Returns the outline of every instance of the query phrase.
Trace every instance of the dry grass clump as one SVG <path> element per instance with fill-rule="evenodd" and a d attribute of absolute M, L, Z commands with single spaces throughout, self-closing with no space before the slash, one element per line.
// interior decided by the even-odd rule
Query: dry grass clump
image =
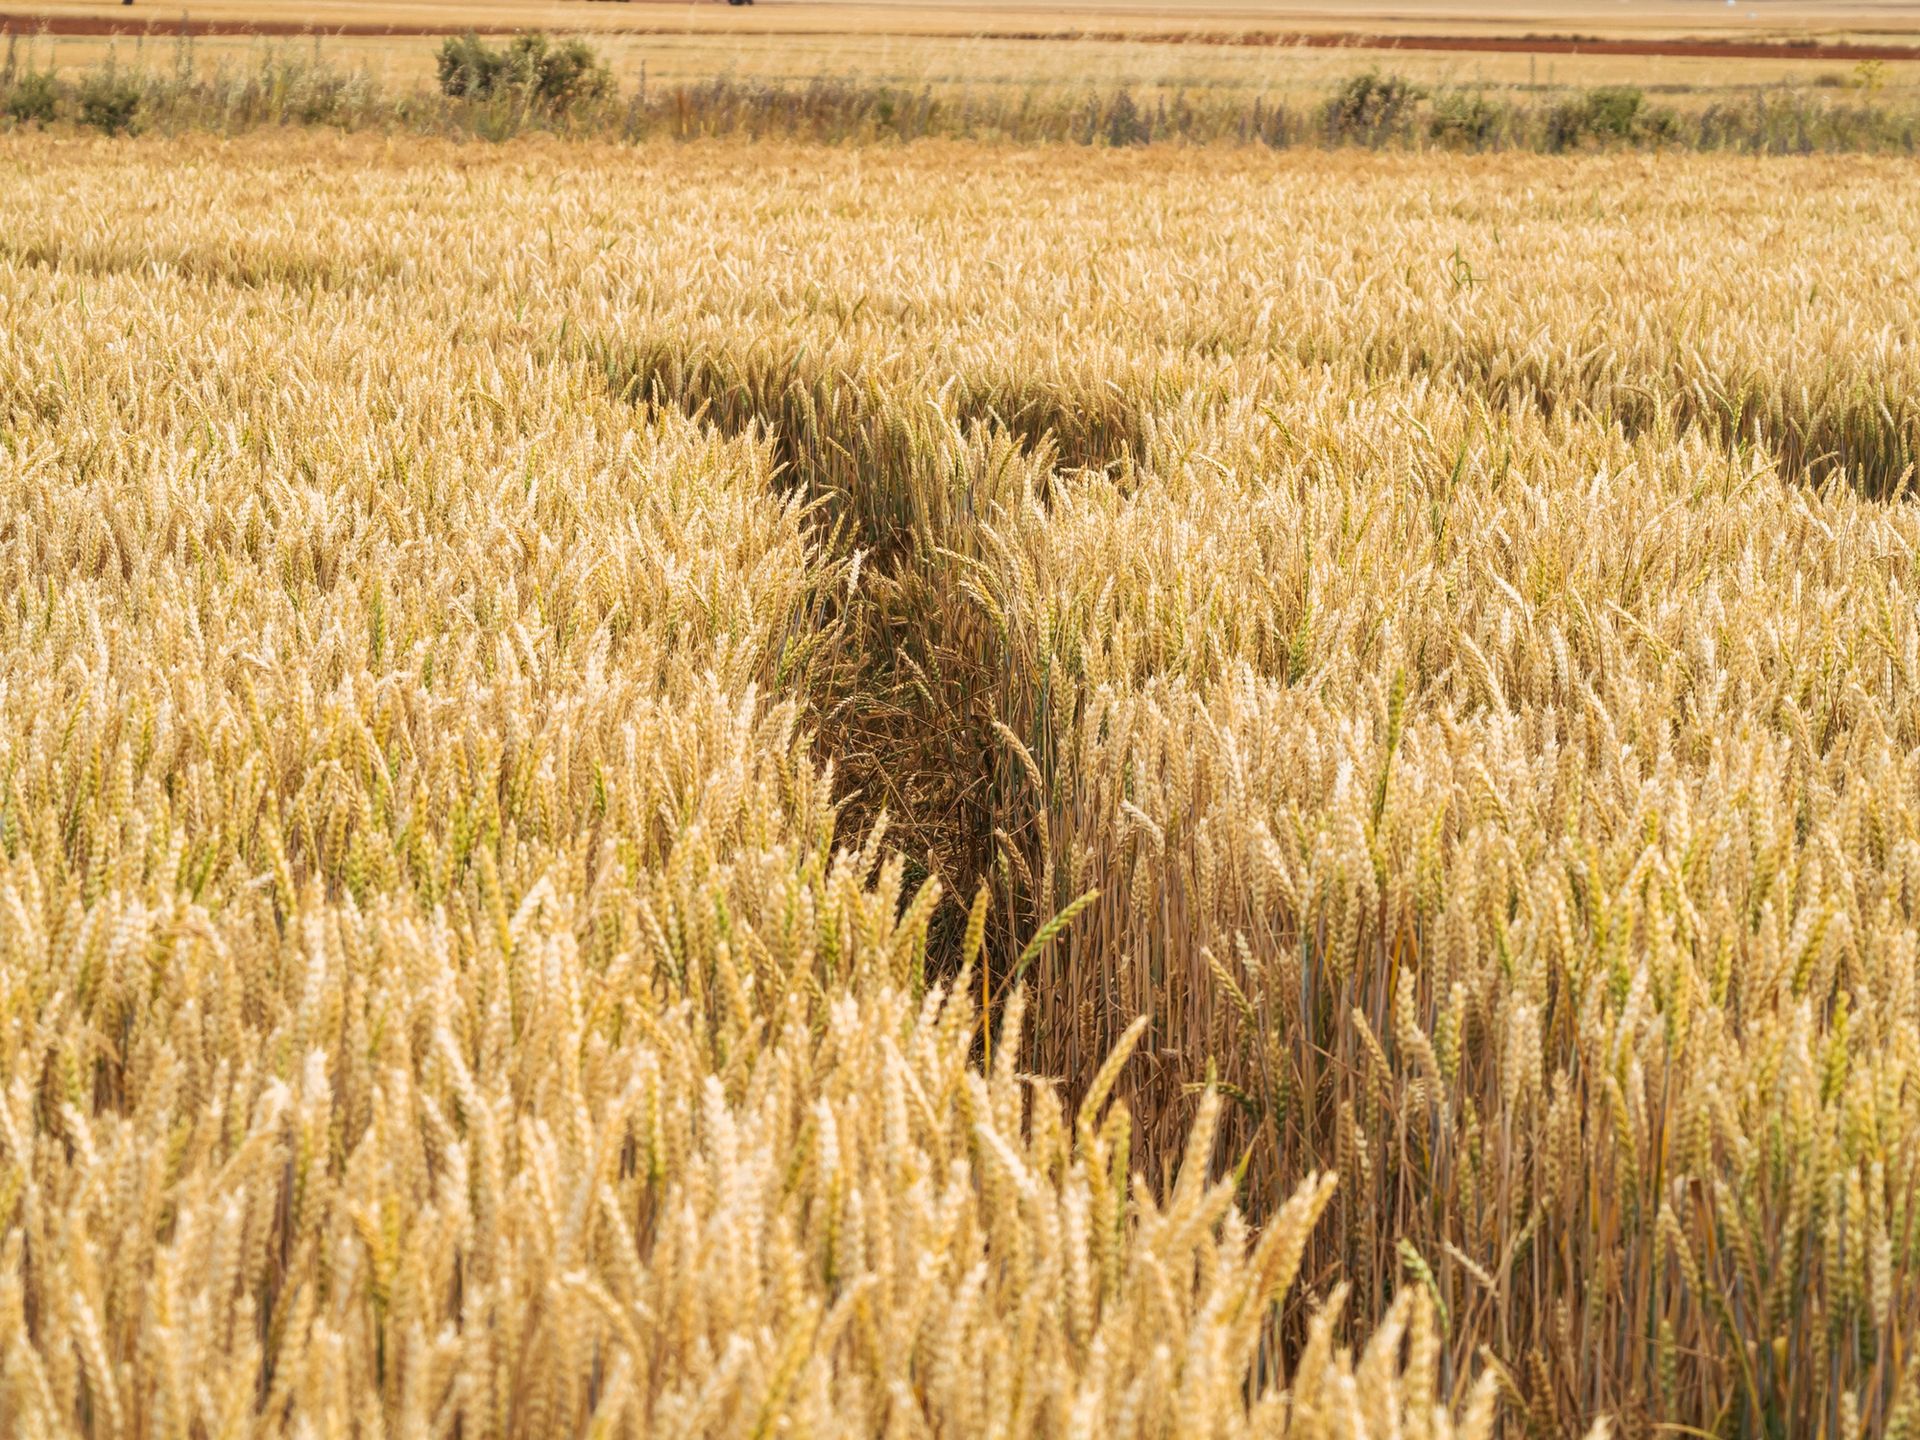
<path fill-rule="evenodd" d="M 1900 1436 L 1920 1420 L 1920 794 L 1913 358 L 1897 302 L 1912 208 L 1885 165 L 1799 171 L 1728 161 L 1128 158 L 783 152 L 452 151 L 331 142 L 84 149 L 43 138 L 1 146 L 0 405 L 0 1433 L 103 1436 L 705 1434 L 1487 1436 L 1565 1433 Z"/>

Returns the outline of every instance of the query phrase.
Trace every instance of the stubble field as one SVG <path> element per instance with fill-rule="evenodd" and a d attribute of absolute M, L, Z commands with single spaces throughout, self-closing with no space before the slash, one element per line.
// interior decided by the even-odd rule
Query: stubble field
<path fill-rule="evenodd" d="M 0 1432 L 10 1436 L 1481 1435 L 1905 1436 L 1920 1423 L 1920 526 L 1910 495 L 1920 443 L 1920 193 L 1904 160 L 903 146 L 506 144 L 301 134 L 106 141 L 17 132 L 0 145 L 0 853 Z"/>

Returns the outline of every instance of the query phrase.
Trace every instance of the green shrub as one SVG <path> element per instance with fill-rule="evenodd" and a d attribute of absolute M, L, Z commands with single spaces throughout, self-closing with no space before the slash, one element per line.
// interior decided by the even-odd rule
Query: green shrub
<path fill-rule="evenodd" d="M 1327 102 L 1322 112 L 1329 142 L 1354 141 L 1377 144 L 1403 128 L 1424 92 L 1404 77 L 1374 69 L 1348 79 Z"/>
<path fill-rule="evenodd" d="M 1660 106 L 1644 109 L 1638 118 L 1637 138 L 1641 143 L 1666 144 L 1677 143 L 1681 138 L 1681 119 L 1678 113 L 1669 107 Z"/>
<path fill-rule="evenodd" d="M 1110 146 L 1121 147 L 1147 143 L 1151 138 L 1150 123 L 1129 91 L 1122 89 L 1115 94 L 1109 107 L 1104 122 L 1105 139 Z"/>
<path fill-rule="evenodd" d="M 27 72 L 12 83 L 6 96 L 5 111 L 9 118 L 17 124 L 31 123 L 44 127 L 56 118 L 59 100 L 59 86 L 51 72 Z"/>
<path fill-rule="evenodd" d="M 437 67 L 441 92 L 455 98 L 489 99 L 512 96 L 550 113 L 563 113 L 582 103 L 606 99 L 614 89 L 611 71 L 589 44 L 577 38 L 556 44 L 541 32 L 515 36 L 504 50 L 489 46 L 474 33 L 446 40 L 440 50 Z"/>
<path fill-rule="evenodd" d="M 464 36 L 446 39 L 437 58 L 438 81 L 442 93 L 452 97 L 485 97 L 492 94 L 504 62 L 502 54 L 488 46 L 470 31 Z"/>
<path fill-rule="evenodd" d="M 134 127 L 142 97 L 140 86 L 134 79 L 109 69 L 88 76 L 78 91 L 81 123 L 110 135 L 125 134 Z"/>
<path fill-rule="evenodd" d="M 1594 88 L 1576 99 L 1562 102 L 1547 113 L 1545 137 L 1548 150 L 1576 149 L 1591 143 L 1600 145 L 1667 142 L 1677 138 L 1680 126 L 1678 114 L 1666 107 L 1647 107 L 1643 92 L 1635 86 L 1610 86 Z"/>
<path fill-rule="evenodd" d="M 1606 138 L 1626 140 L 1633 137 L 1638 119 L 1644 107 L 1644 96 L 1642 90 L 1632 86 L 1604 86 L 1590 90 L 1584 100 L 1590 133 Z"/>
<path fill-rule="evenodd" d="M 510 83 L 533 94 L 538 101 L 551 110 L 562 111 L 580 103 L 601 100 L 612 94 L 613 86 L 612 73 L 588 43 L 577 38 L 553 46 L 543 34 L 516 37 L 509 49 L 507 72 Z"/>
<path fill-rule="evenodd" d="M 1511 113 L 1510 108 L 1488 100 L 1483 95 L 1454 92 L 1437 97 L 1429 123 L 1429 135 L 1435 142 L 1449 147 L 1479 149 L 1493 145 L 1510 129 Z"/>

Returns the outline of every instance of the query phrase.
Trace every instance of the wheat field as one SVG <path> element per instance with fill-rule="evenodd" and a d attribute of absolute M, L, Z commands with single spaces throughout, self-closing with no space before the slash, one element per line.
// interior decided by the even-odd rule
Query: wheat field
<path fill-rule="evenodd" d="M 111 141 L 0 136 L 0 1434 L 7 1438 L 604 1436 L 1900 1437 L 1920 1434 L 1920 407 L 1920 190 L 1897 160 L 907 147 L 822 149 L 762 140 L 632 148 L 536 137 L 497 147 L 320 133 Z"/>

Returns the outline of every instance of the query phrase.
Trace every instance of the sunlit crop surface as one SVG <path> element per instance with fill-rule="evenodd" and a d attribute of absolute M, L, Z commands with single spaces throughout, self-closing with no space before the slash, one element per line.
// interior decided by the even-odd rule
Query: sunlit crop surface
<path fill-rule="evenodd" d="M 6 1437 L 1131 1436 L 1898 1436 L 1920 1428 L 1920 542 L 1910 491 L 1920 439 L 1920 192 L 1908 162 L 964 147 L 461 145 L 320 134 L 111 142 L 19 134 L 0 140 L 0 1425 Z"/>

